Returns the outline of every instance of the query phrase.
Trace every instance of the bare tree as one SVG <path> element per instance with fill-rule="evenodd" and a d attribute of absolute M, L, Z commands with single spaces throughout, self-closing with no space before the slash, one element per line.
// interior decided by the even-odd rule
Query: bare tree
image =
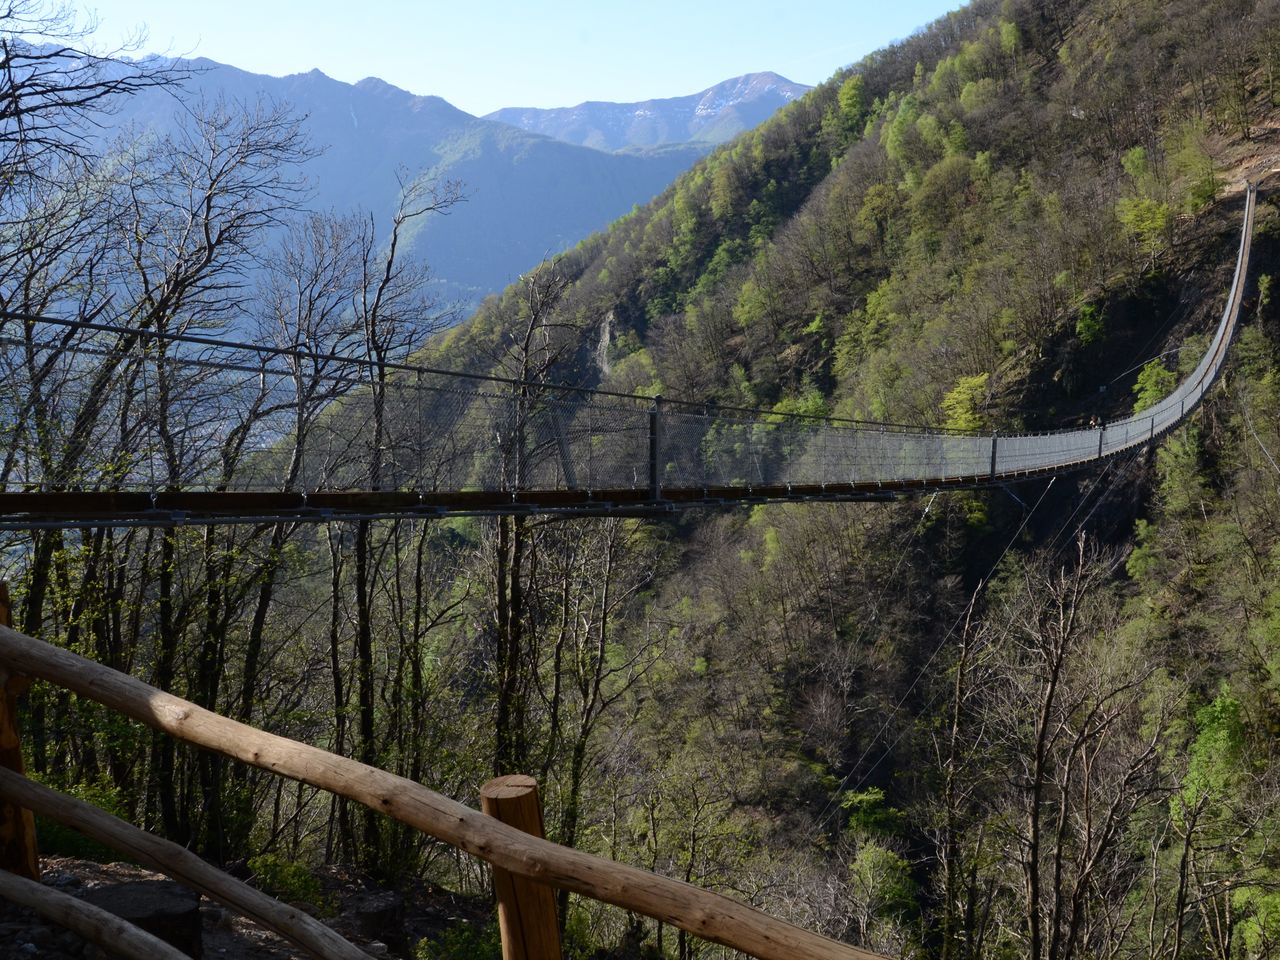
<path fill-rule="evenodd" d="M 96 24 L 92 20 L 82 21 L 70 5 L 45 3 L 40 0 L 10 0 L 0 10 L 0 208 L 7 206 L 10 188 L 30 178 L 53 184 L 65 161 L 82 161 L 95 153 L 91 143 L 100 128 L 100 118 L 119 98 L 150 88 L 175 85 L 187 71 L 159 61 L 133 61 L 124 56 L 139 47 L 142 37 L 120 49 L 96 52 L 88 44 Z"/>
<path fill-rule="evenodd" d="M 390 366 L 449 323 L 453 315 L 440 309 L 431 297 L 428 286 L 430 276 L 424 261 L 405 258 L 401 249 L 408 227 L 420 218 L 444 212 L 463 198 L 458 184 L 418 179 L 403 186 L 401 201 L 384 244 L 380 242 L 372 220 L 357 236 L 354 246 L 356 283 L 350 305 L 360 334 L 356 344 L 361 353 L 370 414 L 362 432 L 362 472 L 366 489 L 377 491 L 398 483 L 397 460 L 390 417 L 397 413 L 392 400 L 406 392 L 393 389 Z M 355 659 L 358 743 L 357 756 L 364 762 L 375 764 L 378 750 L 374 673 L 373 593 L 381 553 L 388 549 L 389 537 L 377 545 L 372 538 L 372 521 L 363 519 L 356 521 L 352 547 L 356 614 Z M 380 825 L 375 812 L 365 811 L 363 825 L 364 849 L 372 861 L 380 847 Z"/>
<path fill-rule="evenodd" d="M 1030 565 L 1024 570 L 1020 593 L 1003 613 L 1009 625 L 995 636 L 999 651 L 984 698 L 985 734 L 996 744 L 1011 775 L 1006 789 L 993 794 L 990 822 L 1006 843 L 1005 856 L 1021 875 L 1019 939 L 1034 960 L 1071 960 L 1076 956 L 1109 956 L 1133 920 L 1125 911 L 1126 898 L 1141 881 L 1128 856 L 1129 830 L 1135 819 L 1165 796 L 1166 785 L 1157 753 L 1168 718 L 1144 715 L 1141 695 L 1154 669 L 1139 652 L 1118 641 L 1116 613 L 1108 605 L 1102 588 L 1111 566 L 1104 558 L 1088 556 L 1082 543 L 1070 566 Z"/>

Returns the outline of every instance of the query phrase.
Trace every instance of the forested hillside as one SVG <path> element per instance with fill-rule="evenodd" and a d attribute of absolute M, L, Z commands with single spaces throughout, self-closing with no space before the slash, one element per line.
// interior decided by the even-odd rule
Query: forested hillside
<path fill-rule="evenodd" d="M 1195 363 L 1230 282 L 1245 177 L 1262 184 L 1247 323 L 1226 376 L 1196 420 L 1159 444 L 1088 474 L 888 504 L 775 506 L 646 520 L 519 517 L 37 532 L 5 543 L 24 628 L 228 714 L 404 774 L 469 802 L 493 773 L 529 772 L 543 785 L 550 838 L 727 892 L 801 924 L 895 957 L 1262 959 L 1280 952 L 1280 375 L 1272 281 L 1280 254 L 1273 168 L 1280 159 L 1280 4 L 1269 0 L 980 0 L 853 66 L 703 160 L 655 201 L 538 269 L 416 354 L 433 364 L 702 401 L 980 430 L 1080 424 L 1152 403 Z M 32 771 L 225 862 L 244 860 L 266 877 L 295 864 L 347 863 L 394 882 L 410 873 L 461 891 L 484 888 L 476 865 L 380 817 L 153 739 L 76 699 L 36 687 L 29 699 Z M 354 226 L 312 221 L 280 258 L 269 318 L 306 337 L 383 357 L 420 336 L 413 274 Z M 568 897 L 561 899 L 568 954 L 642 948 L 686 959 L 719 951 L 685 934 Z M 137 317 L 178 327 L 211 309 L 208 260 L 173 299 L 137 297 Z M 370 265 L 385 266 L 400 306 L 351 322 L 334 303 L 369 304 Z M 9 307 L 63 277 L 14 254 L 7 262 L 40 280 L 4 288 Z M 488 956 L 492 939 L 462 930 L 422 956 Z M 49 302 L 92 301 L 93 287 L 66 283 Z"/>

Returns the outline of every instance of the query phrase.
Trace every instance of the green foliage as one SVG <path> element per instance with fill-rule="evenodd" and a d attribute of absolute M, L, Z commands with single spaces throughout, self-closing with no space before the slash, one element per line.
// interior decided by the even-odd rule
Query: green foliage
<path fill-rule="evenodd" d="M 1178 801 L 1184 809 L 1195 807 L 1203 796 L 1223 800 L 1240 772 L 1238 768 L 1245 744 L 1245 731 L 1241 704 L 1225 685 L 1212 702 L 1198 710 L 1195 715 L 1196 735 L 1189 752 L 1190 760 Z"/>
<path fill-rule="evenodd" d="M 1203 505 L 1207 496 L 1206 484 L 1201 472 L 1203 452 L 1198 428 L 1190 423 L 1171 434 L 1160 447 L 1157 453 L 1156 466 L 1160 481 L 1159 491 L 1162 505 L 1166 513 L 1174 516 L 1203 514 Z"/>
<path fill-rule="evenodd" d="M 882 130 L 881 141 L 887 155 L 892 163 L 910 169 L 919 164 L 925 155 L 926 147 L 922 140 L 920 131 L 917 125 L 922 113 L 919 101 L 914 95 L 908 95 L 902 100 L 893 118 Z"/>
<path fill-rule="evenodd" d="M 767 321 L 772 306 L 765 291 L 753 279 L 749 278 L 741 286 L 733 311 L 733 317 L 737 325 L 745 329 Z"/>
<path fill-rule="evenodd" d="M 1139 372 L 1132 390 L 1135 395 L 1134 412 L 1139 413 L 1152 407 L 1173 390 L 1177 383 L 1176 374 L 1166 367 L 1158 357 L 1146 363 Z"/>
<path fill-rule="evenodd" d="M 936 98 L 948 97 L 953 98 L 957 96 L 963 80 L 959 64 L 957 58 L 948 57 L 940 61 L 934 71 L 928 86 L 928 91 L 930 95 Z"/>
<path fill-rule="evenodd" d="M 1105 318 L 1099 309 L 1091 304 L 1087 304 L 1080 309 L 1075 328 L 1076 335 L 1082 344 L 1087 346 L 1102 339 L 1105 334 Z"/>
<path fill-rule="evenodd" d="M 1280 948 L 1280 893 L 1265 887 L 1250 885 L 1236 890 L 1231 897 L 1232 906 L 1241 916 L 1237 936 L 1245 951 L 1244 956 L 1251 958 L 1272 958 Z"/>
<path fill-rule="evenodd" d="M 288 902 L 300 902 L 309 904 L 327 913 L 333 911 L 333 903 L 325 897 L 318 879 L 309 867 L 274 854 L 262 854 L 248 859 L 248 865 L 259 888 L 275 897 Z"/>
<path fill-rule="evenodd" d="M 864 841 L 859 847 L 856 857 L 849 867 L 849 889 L 851 897 L 868 922 L 862 936 L 867 938 L 884 936 L 883 929 L 896 927 L 904 923 L 917 909 L 917 885 L 912 877 L 910 864 L 904 857 L 875 841 Z"/>
<path fill-rule="evenodd" d="M 496 920 L 480 925 L 458 922 L 435 938 L 419 940 L 414 949 L 414 960 L 499 960 L 502 954 L 498 925 Z"/>
<path fill-rule="evenodd" d="M 1164 248 L 1172 221 L 1172 214 L 1167 204 L 1145 197 L 1123 197 L 1116 202 L 1116 217 L 1128 234 L 1153 258 Z"/>
<path fill-rule="evenodd" d="M 860 74 L 853 74 L 841 86 L 837 98 L 841 120 L 846 130 L 851 133 L 859 132 L 865 123 L 868 110 L 864 77 Z"/>
<path fill-rule="evenodd" d="M 44 854 L 68 856 L 103 863 L 115 862 L 121 859 L 120 854 L 112 848 L 88 837 L 78 831 L 50 819 L 36 815 L 37 847 Z M 49 783 L 54 787 L 115 817 L 128 820 L 130 815 L 121 790 L 103 776 L 94 781 L 68 784 Z"/>
<path fill-rule="evenodd" d="M 647 348 L 642 348 L 623 357 L 615 363 L 609 382 L 611 388 L 624 392 L 630 392 L 645 396 L 660 396 L 663 392 L 663 387 L 651 354 Z"/>
<path fill-rule="evenodd" d="M 895 216 L 900 208 L 900 199 L 897 191 L 891 184 L 878 183 L 871 186 L 865 193 L 862 205 L 857 216 L 858 224 L 873 235 L 878 248 L 883 249 Z"/>
<path fill-rule="evenodd" d="M 1176 135 L 1169 159 L 1173 175 L 1182 179 L 1183 208 L 1188 212 L 1197 212 L 1215 199 L 1220 187 L 1213 156 L 1209 148 L 1208 134 L 1202 122 L 1192 122 L 1184 125 Z"/>
<path fill-rule="evenodd" d="M 1158 565 L 1158 556 L 1152 541 L 1156 534 L 1156 528 L 1146 519 L 1140 518 L 1135 521 L 1135 546 L 1126 560 L 1126 572 L 1131 579 L 1138 580 L 1145 578 Z"/>
<path fill-rule="evenodd" d="M 1122 168 L 1140 190 L 1150 183 L 1152 176 L 1152 172 L 1146 148 L 1138 146 L 1130 149 L 1123 154 L 1121 160 Z"/>
<path fill-rule="evenodd" d="M 989 374 L 984 372 L 978 375 L 958 378 L 956 386 L 946 393 L 941 402 L 945 427 L 955 430 L 974 432 L 982 428 L 983 418 L 980 411 L 986 402 L 989 378 Z"/>
<path fill-rule="evenodd" d="M 769 422 L 781 422 L 786 415 L 796 415 L 819 418 L 829 416 L 830 410 L 827 399 L 822 392 L 812 385 L 807 383 L 798 393 L 784 398 L 774 405 L 772 412 L 775 416 L 769 418 Z"/>
<path fill-rule="evenodd" d="M 996 101 L 998 94 L 998 88 L 994 79 L 988 77 L 967 82 L 962 89 L 959 99 L 960 104 L 965 112 L 972 113 Z"/>
<path fill-rule="evenodd" d="M 857 836 L 866 837 L 887 837 L 896 834 L 904 827 L 906 819 L 902 812 L 887 804 L 884 789 L 871 787 L 864 790 L 847 791 L 841 796 L 840 807 L 847 812 L 846 828 Z"/>
<path fill-rule="evenodd" d="M 911 208 L 919 228 L 926 230 L 940 230 L 945 228 L 964 210 L 974 162 L 962 155 L 952 155 L 944 158 L 928 170 L 911 200 Z"/>
<path fill-rule="evenodd" d="M 1016 24 L 1002 19 L 999 24 L 1001 50 L 1008 57 L 1013 57 L 1019 50 L 1021 46 L 1021 36 Z"/>

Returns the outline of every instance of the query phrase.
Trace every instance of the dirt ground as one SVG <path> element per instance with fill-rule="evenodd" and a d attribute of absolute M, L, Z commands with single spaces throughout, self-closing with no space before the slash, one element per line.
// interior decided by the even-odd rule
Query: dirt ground
<path fill-rule="evenodd" d="M 331 915 L 320 919 L 373 957 L 412 958 L 418 941 L 433 939 L 450 928 L 466 925 L 477 929 L 492 920 L 493 912 L 486 899 L 462 897 L 422 884 L 403 892 L 380 889 L 359 876 L 334 870 L 319 876 L 327 899 L 335 905 Z M 30 912 L 0 900 L 0 957 L 21 960 L 28 957 L 49 960 L 106 960 L 110 955 L 72 933 L 38 918 Z M 297 950 L 276 935 L 204 898 L 200 904 L 203 956 L 207 960 L 282 960 L 300 955 Z M 164 876 L 126 862 L 106 864 L 57 856 L 42 858 L 42 883 L 66 893 L 77 896 L 104 885 L 143 880 L 165 880 Z"/>

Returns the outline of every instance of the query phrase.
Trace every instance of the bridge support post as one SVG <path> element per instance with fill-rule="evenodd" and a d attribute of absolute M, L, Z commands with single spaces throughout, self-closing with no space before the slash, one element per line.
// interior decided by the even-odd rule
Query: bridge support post
<path fill-rule="evenodd" d="M 661 500 L 661 416 L 662 396 L 654 397 L 654 402 L 649 414 L 648 439 L 648 451 L 649 463 L 648 467 L 650 499 L 655 502 Z"/>
<path fill-rule="evenodd" d="M 994 480 L 997 474 L 997 435 L 993 434 L 991 438 L 990 471 L 990 479 Z"/>
<path fill-rule="evenodd" d="M 493 883 L 497 901 L 503 960 L 562 960 L 554 890 L 550 886 L 514 875 L 495 866 L 493 870 Z M 481 806 L 484 813 L 533 836 L 543 838 L 544 831 L 541 808 L 535 779 L 528 776 L 516 774 L 494 778 L 481 787 Z"/>
<path fill-rule="evenodd" d="M 34 880 L 40 880 L 34 818 L 31 811 L 14 803 L 0 801 L 0 869 Z M 18 724 L 17 697 L 30 686 L 30 678 L 14 674 L 0 667 L 0 765 L 20 775 L 25 773 Z M 12 607 L 7 583 L 0 581 L 0 624 L 13 628 Z"/>

